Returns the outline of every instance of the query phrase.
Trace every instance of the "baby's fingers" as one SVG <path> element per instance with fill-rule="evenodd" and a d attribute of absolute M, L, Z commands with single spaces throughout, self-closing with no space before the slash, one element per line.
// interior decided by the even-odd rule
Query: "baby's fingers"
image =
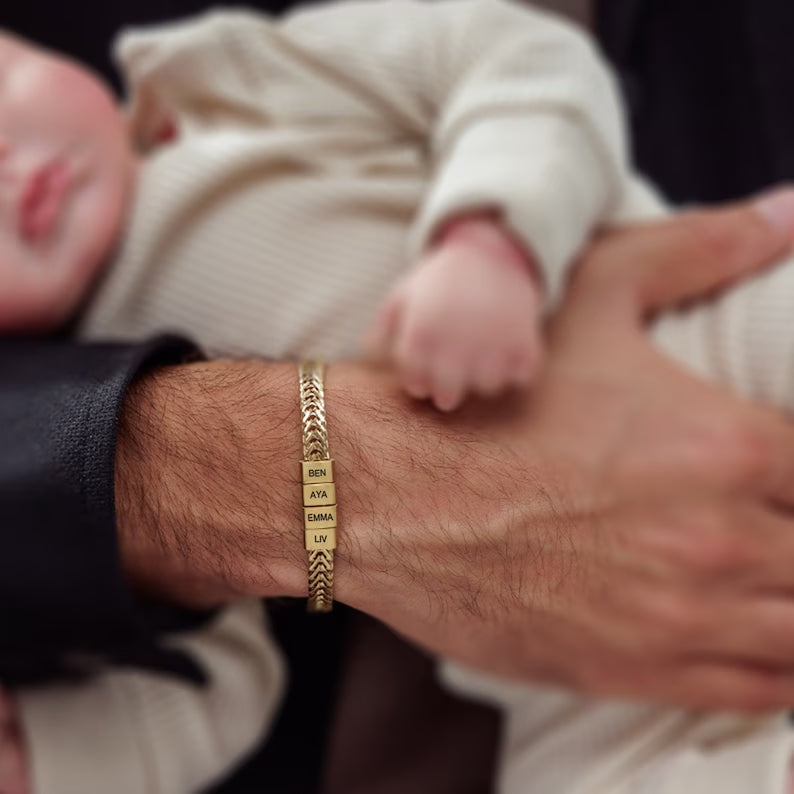
<path fill-rule="evenodd" d="M 379 310 L 372 324 L 366 332 L 362 341 L 363 351 L 370 356 L 383 359 L 390 357 L 394 346 L 395 338 L 400 321 L 404 302 L 404 290 L 396 289 L 390 295 Z"/>
<path fill-rule="evenodd" d="M 510 382 L 514 387 L 523 388 L 531 385 L 536 379 L 542 363 L 542 355 L 535 358 L 526 354 L 525 352 L 520 352 L 510 357 L 509 362 L 509 376 Z"/>
<path fill-rule="evenodd" d="M 508 381 L 515 386 L 522 387 L 530 385 L 537 380 L 544 363 L 545 353 L 545 346 L 540 327 L 534 327 L 529 337 L 520 344 L 508 357 Z"/>
<path fill-rule="evenodd" d="M 439 410 L 447 412 L 452 411 L 460 406 L 465 396 L 468 383 L 468 372 L 466 362 L 461 350 L 456 347 L 441 347 L 433 359 L 430 376 L 431 380 L 431 396 L 434 403 Z"/>
<path fill-rule="evenodd" d="M 505 356 L 498 353 L 485 353 L 476 362 L 473 368 L 472 379 L 472 388 L 479 395 L 487 398 L 496 396 L 506 389 L 511 382 L 509 378 L 509 364 Z"/>
<path fill-rule="evenodd" d="M 432 394 L 432 380 L 431 375 L 432 363 L 435 346 L 431 335 L 411 322 L 403 312 L 393 333 L 390 351 L 401 383 L 405 391 L 414 399 L 426 399 Z"/>
<path fill-rule="evenodd" d="M 543 343 L 540 329 L 536 327 L 524 328 L 517 336 L 503 330 L 503 340 L 492 339 L 481 348 L 475 359 L 472 369 L 471 386 L 473 391 L 483 397 L 495 397 L 511 388 L 528 386 L 537 379 L 543 362 Z"/>

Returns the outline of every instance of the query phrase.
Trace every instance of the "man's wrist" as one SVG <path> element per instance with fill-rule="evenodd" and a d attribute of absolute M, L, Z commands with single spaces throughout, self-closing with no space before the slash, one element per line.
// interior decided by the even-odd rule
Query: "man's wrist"
<path fill-rule="evenodd" d="M 307 588 L 302 508 L 295 467 L 302 454 L 296 368 L 293 364 L 217 361 L 161 369 L 145 375 L 131 387 L 122 412 L 116 456 L 117 518 L 122 565 L 133 586 L 145 593 L 192 606 L 210 606 L 243 596 L 306 596 Z M 345 511 L 340 514 L 335 583 L 337 599 L 369 611 L 380 611 L 399 578 L 404 556 L 414 553 L 392 532 L 406 523 L 406 510 L 423 523 L 434 505 L 425 501 L 444 432 L 435 415 L 403 399 L 391 372 L 373 370 L 353 364 L 331 364 L 326 375 L 326 408 L 332 428 L 336 486 Z"/>
<path fill-rule="evenodd" d="M 192 606 L 210 606 L 243 596 L 307 596 L 307 586 L 302 509 L 296 473 L 302 450 L 295 364 L 218 361 L 163 369 L 148 374 L 133 386 L 124 405 L 116 459 L 117 508 L 122 564 L 133 586 L 151 595 Z M 392 372 L 343 362 L 328 367 L 325 386 L 326 408 L 333 434 L 334 476 L 342 510 L 335 559 L 335 598 L 387 621 L 431 646 L 434 638 L 413 632 L 411 603 L 420 613 L 458 609 L 473 573 L 450 548 L 465 549 L 488 571 L 493 546 L 501 543 L 504 504 L 507 498 L 515 521 L 520 508 L 492 483 L 510 484 L 513 478 L 535 483 L 538 463 L 519 458 L 510 441 L 521 410 L 517 403 L 481 404 L 443 422 L 432 410 L 402 396 Z M 498 589 L 511 587 L 497 577 L 492 580 Z M 494 525 L 485 530 L 486 514 Z M 534 499 L 523 512 L 533 512 Z"/>

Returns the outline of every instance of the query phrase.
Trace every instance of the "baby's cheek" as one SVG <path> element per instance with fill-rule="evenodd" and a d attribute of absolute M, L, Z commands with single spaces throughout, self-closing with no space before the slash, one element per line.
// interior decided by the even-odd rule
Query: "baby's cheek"
<path fill-rule="evenodd" d="M 32 257 L 15 255 L 10 250 L 0 248 L 0 333 L 36 333 L 50 331 L 56 328 L 67 319 L 71 297 L 65 293 L 58 277 L 42 263 L 34 261 Z"/>
<path fill-rule="evenodd" d="M 58 282 L 57 290 L 62 301 L 72 309 L 80 304 L 100 275 L 105 266 L 112 258 L 114 249 L 125 227 L 133 196 L 132 185 L 134 181 L 112 168 L 104 169 L 100 167 L 96 176 L 71 196 L 58 233 L 46 255 L 46 264 Z"/>

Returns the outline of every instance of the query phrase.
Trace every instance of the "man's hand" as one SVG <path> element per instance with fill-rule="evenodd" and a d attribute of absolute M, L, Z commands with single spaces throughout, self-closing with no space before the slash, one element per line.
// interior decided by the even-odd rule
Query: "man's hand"
<path fill-rule="evenodd" d="M 639 696 L 700 706 L 759 708 L 794 704 L 794 522 L 788 512 L 794 503 L 794 430 L 789 422 L 690 377 L 651 349 L 642 326 L 647 315 L 703 294 L 784 253 L 794 224 L 772 228 L 755 210 L 741 208 L 690 216 L 605 237 L 585 257 L 568 302 L 552 331 L 548 370 L 534 389 L 528 406 L 516 405 L 497 425 L 488 409 L 445 426 L 447 443 L 440 444 L 429 417 L 422 431 L 414 425 L 401 438 L 425 437 L 424 455 L 412 448 L 413 463 L 395 476 L 397 449 L 385 455 L 381 447 L 363 466 L 383 495 L 394 491 L 395 506 L 351 552 L 368 577 L 341 576 L 341 595 L 429 647 L 502 673 L 561 683 L 594 693 Z M 367 474 L 353 471 L 352 479 L 367 481 Z"/>
<path fill-rule="evenodd" d="M 495 672 L 570 685 L 592 693 L 628 695 L 697 706 L 756 709 L 794 704 L 794 482 L 794 429 L 787 420 L 694 379 L 653 351 L 642 327 L 649 314 L 703 294 L 772 260 L 789 246 L 791 230 L 747 207 L 694 215 L 606 236 L 587 255 L 551 334 L 549 365 L 529 398 L 476 405 L 447 418 L 400 396 L 393 375 L 348 364 L 331 366 L 325 388 L 339 503 L 337 598 L 372 614 L 428 648 Z M 298 480 L 300 439 L 295 368 L 254 362 L 216 362 L 161 370 L 140 381 L 126 400 L 117 455 L 117 502 L 122 557 L 129 576 L 142 588 L 196 604 L 245 594 L 302 595 L 307 589 Z"/>

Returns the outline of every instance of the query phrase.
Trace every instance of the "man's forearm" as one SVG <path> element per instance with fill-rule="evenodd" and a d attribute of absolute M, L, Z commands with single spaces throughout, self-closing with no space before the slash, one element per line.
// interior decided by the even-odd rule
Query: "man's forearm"
<path fill-rule="evenodd" d="M 306 595 L 306 561 L 298 467 L 302 454 L 296 366 L 255 361 L 217 361 L 161 369 L 136 382 L 125 401 L 116 454 L 117 517 L 123 563 L 132 583 L 143 590 L 193 605 L 206 605 L 244 595 L 295 596 Z M 474 554 L 473 532 L 489 542 L 489 533 L 480 530 L 483 516 L 500 514 L 515 498 L 509 482 L 538 479 L 537 471 L 527 474 L 534 461 L 518 458 L 498 437 L 523 409 L 515 402 L 475 407 L 442 421 L 430 408 L 402 396 L 392 374 L 352 364 L 330 365 L 325 381 L 331 453 L 334 458 L 340 519 L 336 597 L 371 611 L 390 610 L 385 591 L 397 600 L 411 595 L 403 578 L 409 569 L 418 574 L 436 542 Z M 538 527 L 549 512 L 536 503 L 532 509 Z M 445 601 L 443 585 L 432 597 Z M 470 560 L 482 567 L 486 558 Z"/>
<path fill-rule="evenodd" d="M 199 607 L 246 595 L 298 595 L 305 591 L 305 557 L 301 543 L 302 516 L 295 483 L 301 452 L 296 383 L 293 366 L 248 362 L 215 362 L 161 369 L 136 382 L 125 400 L 116 453 L 116 506 L 122 561 L 133 586 L 150 593 Z"/>

